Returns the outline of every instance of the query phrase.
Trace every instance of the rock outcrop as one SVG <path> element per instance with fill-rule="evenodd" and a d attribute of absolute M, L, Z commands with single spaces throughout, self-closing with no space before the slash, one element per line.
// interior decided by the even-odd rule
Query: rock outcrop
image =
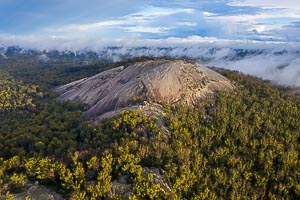
<path fill-rule="evenodd" d="M 233 89 L 233 85 L 229 80 L 217 73 L 207 68 L 182 60 L 154 60 L 136 63 L 125 68 L 122 66 L 103 72 L 89 78 L 82 79 L 59 87 L 55 90 L 59 93 L 62 100 L 67 100 L 76 101 L 84 103 L 88 106 L 88 110 L 83 114 L 88 119 L 94 119 L 103 114 L 116 109 L 130 107 L 136 104 L 137 101 L 144 101 L 162 104 L 167 104 L 171 105 L 178 104 L 184 104 L 191 105 L 200 101 L 204 97 L 211 95 L 218 91 L 228 91 Z"/>
<path fill-rule="evenodd" d="M 35 185 L 33 186 L 31 186 L 24 192 L 17 194 L 14 195 L 14 200 L 23 200 L 27 197 L 28 197 L 32 200 L 64 200 L 64 198 L 60 195 L 50 189 L 45 187 L 46 186 Z"/>
<path fill-rule="evenodd" d="M 152 168 L 144 167 L 142 171 L 142 177 L 150 184 L 155 184 L 159 185 L 159 186 L 165 194 L 170 196 L 171 198 L 171 189 L 165 176 L 162 170 L 160 170 L 157 168 Z M 127 177 L 126 176 L 122 176 L 117 179 L 119 180 L 114 180 L 112 183 L 112 187 L 110 193 L 109 191 L 109 196 L 114 195 L 120 195 L 123 199 L 127 199 L 130 195 L 134 194 L 133 187 L 133 183 L 127 181 Z M 149 179 L 150 174 L 153 180 L 149 180 Z"/>

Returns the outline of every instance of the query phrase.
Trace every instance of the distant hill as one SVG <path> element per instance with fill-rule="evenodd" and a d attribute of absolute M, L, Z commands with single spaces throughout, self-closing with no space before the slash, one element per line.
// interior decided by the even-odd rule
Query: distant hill
<path fill-rule="evenodd" d="M 19 55 L 21 55 L 26 58 L 33 58 L 42 55 L 49 57 L 50 59 L 67 58 L 80 59 L 85 60 L 118 61 L 143 55 L 144 56 L 159 57 L 182 58 L 186 58 L 208 63 L 211 61 L 223 60 L 232 61 L 262 55 L 276 56 L 287 55 L 300 55 L 300 52 L 296 49 L 270 48 L 239 46 L 226 47 L 210 45 L 211 47 L 194 45 L 196 46 L 181 46 L 171 47 L 151 46 L 133 46 L 129 47 L 123 46 L 107 46 L 96 49 L 85 48 L 81 49 L 52 49 L 44 50 L 38 49 L 24 48 L 17 46 L 0 47 L 0 59 L 13 57 Z"/>

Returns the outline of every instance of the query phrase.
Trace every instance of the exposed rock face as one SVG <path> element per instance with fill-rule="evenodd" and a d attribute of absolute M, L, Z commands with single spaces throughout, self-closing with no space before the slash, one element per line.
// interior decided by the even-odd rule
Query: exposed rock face
<path fill-rule="evenodd" d="M 171 196 L 171 189 L 169 185 L 168 184 L 167 179 L 163 173 L 157 168 L 149 168 L 145 167 L 142 171 L 142 175 L 145 180 L 149 183 L 154 184 L 158 184 L 164 193 L 170 196 Z M 112 183 L 112 188 L 110 192 L 109 191 L 109 196 L 114 195 L 119 195 L 124 199 L 128 199 L 128 197 L 134 193 L 133 190 L 133 184 L 128 182 L 127 183 L 126 176 L 120 176 L 118 180 L 114 180 Z M 151 175 L 153 180 L 149 180 L 149 175 Z"/>
<path fill-rule="evenodd" d="M 85 112 L 84 116 L 88 119 L 94 119 L 98 116 L 121 107 L 127 107 L 132 105 L 138 99 L 150 102 L 169 104 L 169 105 L 178 104 L 186 104 L 190 105 L 200 101 L 203 97 L 214 94 L 215 92 L 223 90 L 228 91 L 234 87 L 229 80 L 217 73 L 207 68 L 199 66 L 183 60 L 156 60 L 137 63 L 126 68 L 120 67 L 103 72 L 91 77 L 76 81 L 62 86 L 56 89 L 62 100 L 69 100 L 81 102 L 87 104 L 89 109 Z"/>
<path fill-rule="evenodd" d="M 37 186 L 32 186 L 27 190 L 25 192 L 14 195 L 14 199 L 17 200 L 24 200 L 26 196 L 27 197 L 30 197 L 30 199 L 35 200 L 65 200 L 60 195 L 53 191 L 43 186 L 39 186 L 35 185 Z"/>
<path fill-rule="evenodd" d="M 171 189 L 169 185 L 168 184 L 166 177 L 161 173 L 159 169 L 155 168 L 149 168 L 145 167 L 142 172 L 142 176 L 149 182 L 148 178 L 150 174 L 153 176 L 153 182 L 154 184 L 158 184 L 161 188 L 166 194 L 170 194 L 171 193 Z"/>

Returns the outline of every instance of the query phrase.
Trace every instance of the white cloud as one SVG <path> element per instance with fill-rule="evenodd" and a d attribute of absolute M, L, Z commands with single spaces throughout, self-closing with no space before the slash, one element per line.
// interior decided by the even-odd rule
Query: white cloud
<path fill-rule="evenodd" d="M 176 24 L 180 26 L 197 26 L 197 23 L 195 22 L 177 22 Z"/>
<path fill-rule="evenodd" d="M 238 1 L 231 2 L 230 5 L 241 6 L 255 6 L 269 8 L 292 8 L 290 9 L 300 8 L 300 2 L 297 0 L 289 0 L 285 1 L 279 0 L 241 0 L 236 0 Z"/>
<path fill-rule="evenodd" d="M 207 17 L 217 16 L 216 15 L 216 14 L 209 12 L 203 11 L 205 12 L 202 12 L 203 15 Z"/>
<path fill-rule="evenodd" d="M 6 47 L 12 45 L 19 45 L 25 48 L 33 48 L 41 50 L 48 50 L 55 49 L 63 51 L 72 51 L 79 53 L 88 49 L 98 53 L 100 58 L 112 58 L 112 60 L 118 60 L 125 57 L 144 56 L 165 56 L 177 58 L 188 58 L 198 60 L 202 65 L 215 66 L 239 71 L 268 79 L 281 84 L 300 87 L 300 55 L 299 51 L 300 47 L 300 42 L 294 42 L 290 43 L 284 42 L 262 42 L 246 40 L 223 40 L 215 38 L 207 37 L 192 36 L 184 38 L 150 39 L 142 39 L 136 40 L 122 39 L 108 40 L 82 39 L 65 37 L 49 36 L 24 36 L 0 35 L 0 46 Z M 120 48 L 108 49 L 112 46 Z"/>
<path fill-rule="evenodd" d="M 145 17 L 158 17 L 172 15 L 178 13 L 193 13 L 194 10 L 193 9 L 185 8 L 173 8 L 151 7 L 146 7 L 146 8 L 139 12 L 132 14 L 134 16 L 139 15 Z"/>
<path fill-rule="evenodd" d="M 120 25 L 126 24 L 126 21 L 122 20 L 108 20 L 110 21 L 105 21 L 93 23 L 83 24 L 75 24 L 67 25 L 63 27 L 53 28 L 49 29 L 45 29 L 48 31 L 55 32 L 62 32 L 79 31 L 85 31 L 102 28 L 104 27 L 108 27 Z"/>
<path fill-rule="evenodd" d="M 270 40 L 293 41 L 299 41 L 299 37 L 293 33 L 299 30 L 292 30 L 286 26 L 296 21 L 300 21 L 300 12 L 298 13 L 292 12 L 288 9 L 269 9 L 254 15 L 252 14 L 228 15 L 215 15 L 211 13 L 202 13 L 205 17 L 215 24 L 215 28 L 221 30 L 222 36 L 226 38 L 252 39 L 265 40 L 265 41 Z"/>
<path fill-rule="evenodd" d="M 260 5 L 264 2 L 271 6 L 272 1 L 251 1 L 237 1 L 233 4 L 232 1 L 206 1 L 180 0 L 156 2 L 150 1 L 135 1 L 129 8 L 119 9 L 126 11 L 118 13 L 115 9 L 111 15 L 106 11 L 101 8 L 104 14 L 99 17 L 90 18 L 88 23 L 76 18 L 79 23 L 62 23 L 38 30 L 36 34 L 50 35 L 49 34 L 64 36 L 88 38 L 151 38 L 184 37 L 195 34 L 204 36 L 234 39 L 280 40 L 294 40 L 290 33 L 288 38 L 283 34 L 288 31 L 278 31 L 292 22 L 300 20 L 300 12 L 297 12 L 297 8 L 279 9 L 261 9 Z M 107 9 L 112 5 L 118 7 L 128 7 L 128 5 L 122 5 L 123 0 L 112 0 L 112 3 L 106 2 Z M 249 5 L 254 7 L 238 7 L 238 5 Z M 227 4 L 231 2 L 232 7 Z M 296 42 L 299 38 L 295 37 Z M 284 16 L 285 20 L 281 20 Z"/>
<path fill-rule="evenodd" d="M 55 32 L 57 33 L 62 32 L 85 31 L 90 31 L 113 27 L 118 28 L 121 30 L 125 30 L 129 32 L 152 33 L 165 33 L 165 31 L 172 28 L 162 27 L 153 27 L 146 25 L 152 22 L 157 18 L 171 15 L 181 13 L 191 13 L 195 10 L 192 9 L 182 8 L 173 9 L 169 8 L 151 7 L 145 7 L 142 11 L 120 17 L 116 20 L 109 20 L 83 24 L 71 24 L 60 27 L 45 28 L 44 31 L 47 32 Z"/>
<path fill-rule="evenodd" d="M 299 21 L 300 17 L 300 0 L 289 0 L 285 1 L 279 0 L 207 0 L 181 0 L 163 1 L 141 0 L 131 0 L 129 3 L 123 0 L 111 0 L 107 1 L 91 0 L 92 2 L 86 3 L 82 1 L 74 1 L 68 0 L 58 4 L 55 0 L 47 3 L 37 3 L 39 7 L 28 5 L 25 11 L 26 15 L 20 15 L 18 9 L 24 9 L 26 8 L 17 8 L 13 10 L 6 11 L 5 6 L 0 8 L 3 20 L 1 29 L 2 33 L 56 35 L 73 37 L 78 36 L 86 37 L 111 38 L 129 37 L 148 38 L 184 37 L 195 34 L 204 36 L 235 39 L 262 39 L 285 38 L 282 31 L 276 31 L 287 25 L 294 21 Z M 19 20 L 9 20 L 14 15 L 23 17 L 15 18 Z M 289 40 L 294 40 L 290 35 Z M 17 1 L 13 4 L 17 5 Z"/>
<path fill-rule="evenodd" d="M 126 30 L 128 32 L 145 33 L 164 33 L 171 28 L 165 27 L 158 27 L 136 26 L 132 26 L 130 27 L 126 27 L 120 28 Z"/>

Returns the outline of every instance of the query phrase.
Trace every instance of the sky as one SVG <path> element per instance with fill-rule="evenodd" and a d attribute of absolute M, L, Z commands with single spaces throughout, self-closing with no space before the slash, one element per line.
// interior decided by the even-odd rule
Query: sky
<path fill-rule="evenodd" d="M 78 52 L 88 50 L 92 50 L 101 54 L 110 46 L 120 47 L 112 51 L 107 51 L 104 56 L 125 55 L 129 53 L 132 57 L 141 55 L 156 56 L 187 57 L 194 59 L 202 57 L 209 57 L 210 62 L 205 64 L 236 70 L 274 81 L 280 84 L 300 87 L 300 60 L 299 56 L 300 42 L 300 0 L 87 0 L 0 0 L 0 58 L 5 58 L 5 47 L 17 45 L 23 48 L 32 48 L 40 50 L 57 50 Z M 250 55 L 240 60 L 230 59 L 236 53 L 234 49 L 260 50 L 261 54 Z M 147 48 L 134 48 L 136 47 L 149 47 Z"/>
<path fill-rule="evenodd" d="M 40 37 L 61 38 L 92 39 L 161 39 L 174 37 L 177 38 L 186 38 L 192 36 L 234 40 L 252 40 L 265 41 L 300 42 L 300 0 L 183 0 L 68 0 L 0 0 L 0 37 L 2 40 L 7 38 L 24 39 Z"/>

